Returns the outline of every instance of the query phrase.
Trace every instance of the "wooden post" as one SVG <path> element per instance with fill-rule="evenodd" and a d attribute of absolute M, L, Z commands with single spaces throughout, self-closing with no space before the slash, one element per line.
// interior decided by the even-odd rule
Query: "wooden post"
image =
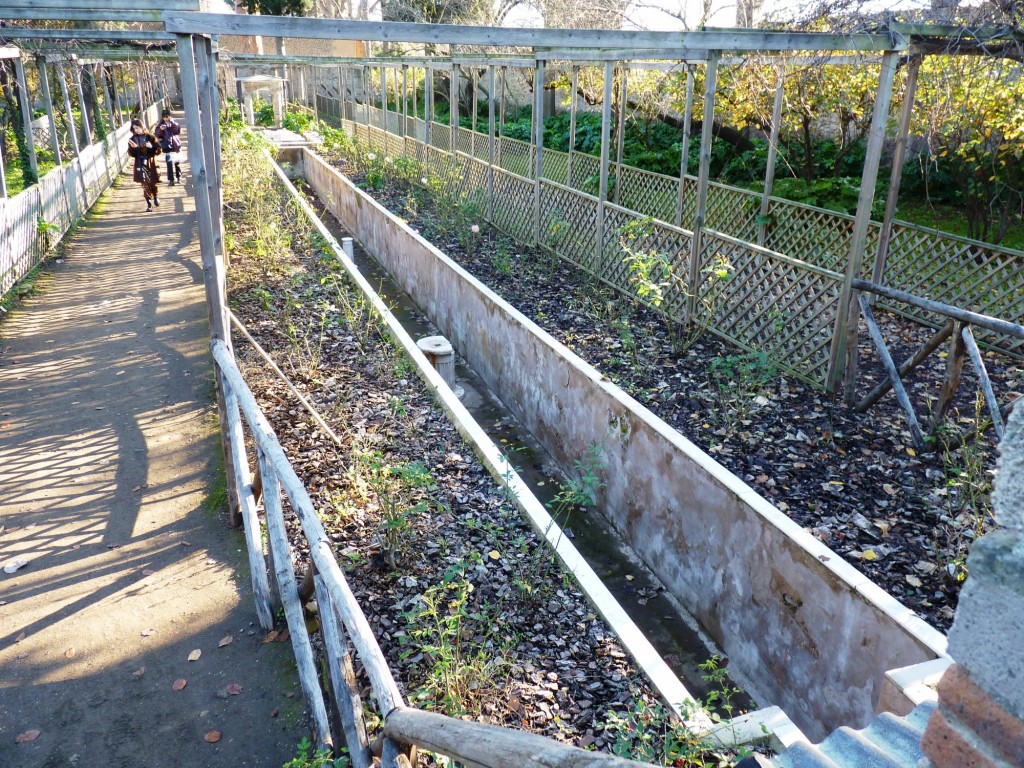
<path fill-rule="evenodd" d="M 380 85 L 381 91 L 380 95 L 381 109 L 381 128 L 384 132 L 388 132 L 387 107 L 387 72 L 385 66 L 381 64 L 380 69 Z"/>
<path fill-rule="evenodd" d="M 681 143 L 681 158 L 678 193 L 675 220 L 676 225 L 682 227 L 685 198 L 686 177 L 688 173 L 688 165 L 694 86 L 694 72 L 693 65 L 687 64 L 686 69 L 685 99 L 683 133 Z"/>
<path fill-rule="evenodd" d="M 950 339 L 950 346 L 946 361 L 946 370 L 942 386 L 933 416 L 932 431 L 934 433 L 947 416 L 961 379 L 963 365 L 967 354 L 966 344 L 962 335 L 962 331 L 965 326 L 959 321 L 953 320 Z"/>
<path fill-rule="evenodd" d="M 80 205 L 76 206 L 72 205 L 70 213 L 72 219 L 85 212 L 89 204 L 88 197 L 88 190 L 85 178 L 85 170 L 82 165 L 78 134 L 74 119 L 65 73 L 62 65 L 57 62 L 55 72 L 61 91 L 69 133 L 76 161 L 76 169 L 73 174 L 77 176 L 81 188 L 82 198 Z M 68 195 L 72 193 L 72 189 L 67 189 Z"/>
<path fill-rule="evenodd" d="M 891 102 L 894 81 L 899 55 L 895 50 L 884 53 L 871 125 L 869 130 L 866 155 L 845 278 L 840 294 L 826 380 L 826 390 L 836 392 L 845 373 L 844 397 L 851 405 L 855 394 L 859 304 L 855 299 L 852 281 L 859 276 L 865 250 L 877 176 L 885 135 L 885 127 Z"/>
<path fill-rule="evenodd" d="M 495 152 L 495 68 L 493 64 L 488 66 L 488 89 L 489 93 L 488 104 L 488 160 L 487 183 L 487 218 L 492 220 L 494 213 L 494 174 Z"/>
<path fill-rule="evenodd" d="M 604 234 L 605 206 L 607 202 L 610 148 L 611 103 L 613 94 L 614 70 L 614 62 L 609 61 L 605 63 L 604 82 L 604 99 L 602 111 L 600 165 L 600 177 L 598 195 L 596 224 L 595 263 L 597 277 L 602 277 L 605 271 Z"/>
<path fill-rule="evenodd" d="M 892 222 L 895 212 L 905 159 L 908 136 L 915 98 L 919 70 L 924 56 L 915 56 L 910 59 L 908 66 L 904 102 L 901 114 L 898 133 L 892 161 L 889 190 L 872 273 L 872 282 L 883 283 L 892 229 Z M 873 305 L 876 299 L 876 295 L 870 294 L 869 301 Z"/>
<path fill-rule="evenodd" d="M 62 165 L 63 161 L 61 155 L 60 144 L 57 137 L 57 130 L 55 121 L 46 65 L 44 57 L 40 56 L 36 59 L 40 83 L 47 114 L 50 131 L 51 147 L 53 151 L 57 165 Z"/>
<path fill-rule="evenodd" d="M 571 188 L 575 188 L 572 175 L 573 158 L 575 150 L 576 136 L 577 102 L 577 95 L 579 67 L 573 64 L 571 75 L 570 116 L 569 138 L 567 164 L 566 185 Z"/>
<path fill-rule="evenodd" d="M 697 309 L 697 295 L 700 284 L 703 230 L 705 222 L 710 171 L 718 66 L 720 51 L 711 51 L 706 62 L 705 87 L 697 190 L 688 279 L 688 292 L 686 310 L 686 322 L 693 322 Z"/>
<path fill-rule="evenodd" d="M 432 148 L 432 128 L 434 109 L 433 84 L 433 68 L 425 67 L 425 138 L 425 144 L 427 148 Z M 430 156 L 428 151 L 427 157 Z"/>
<path fill-rule="evenodd" d="M 310 68 L 310 72 L 312 81 L 312 99 L 315 124 L 318 128 L 319 124 L 318 91 L 318 69 L 314 66 Z"/>
<path fill-rule="evenodd" d="M 204 284 L 208 307 L 211 338 L 223 342 L 231 350 L 230 326 L 226 297 L 225 265 L 223 259 L 219 258 L 218 247 L 222 247 L 219 217 L 214 217 L 210 162 L 215 138 L 206 132 L 217 125 L 206 114 L 213 106 L 209 101 L 209 92 L 200 81 L 196 60 L 204 59 L 203 50 L 197 51 L 194 38 L 186 34 L 176 35 L 184 109 L 190 149 L 189 158 L 193 182 Z M 228 422 L 223 373 L 217 379 L 217 395 L 220 423 L 225 426 Z M 228 437 L 223 428 L 221 433 L 226 472 L 229 478 L 235 473 Z M 237 494 L 231 491 L 233 484 L 229 483 L 229 503 L 232 517 L 236 519 L 241 513 Z"/>
<path fill-rule="evenodd" d="M 476 145 L 477 123 L 478 101 L 478 92 L 477 71 L 475 67 L 471 69 L 472 100 L 471 105 L 472 112 L 471 121 L 471 156 L 476 159 Z"/>
<path fill-rule="evenodd" d="M 758 246 L 764 246 L 767 232 L 767 218 L 769 211 L 770 198 L 773 188 L 778 144 L 779 140 L 784 93 L 785 71 L 785 61 L 779 67 L 773 108 L 766 168 L 766 177 L 759 210 L 759 221 L 757 225 L 757 242 Z"/>
<path fill-rule="evenodd" d="M 544 61 L 539 59 L 535 62 L 534 77 L 534 100 L 532 122 L 534 151 L 535 155 L 533 203 L 534 213 L 534 241 L 538 246 L 542 243 L 541 184 L 543 173 L 543 132 L 544 126 L 543 103 Z"/>
<path fill-rule="evenodd" d="M 101 64 L 99 68 L 100 79 L 102 83 L 105 101 L 112 134 L 115 133 L 119 123 L 119 118 L 117 114 L 117 107 L 111 95 L 111 78 L 109 70 L 106 66 Z"/>
<path fill-rule="evenodd" d="M 263 451 L 259 451 L 263 481 L 263 495 L 267 524 L 267 536 L 273 558 L 273 566 L 289 630 L 301 686 L 312 715 L 314 730 L 314 740 L 317 747 L 332 747 L 333 743 L 316 667 L 305 623 L 304 611 L 299 599 L 282 508 L 280 484 L 273 466 Z"/>
<path fill-rule="evenodd" d="M 628 63 L 624 63 L 619 69 L 620 75 L 617 124 L 616 131 L 616 150 L 615 183 L 613 189 L 613 199 L 618 204 L 621 199 L 621 174 L 623 159 L 625 123 L 628 93 Z"/>
<path fill-rule="evenodd" d="M 219 95 L 216 76 L 217 70 L 217 53 L 210 38 L 205 37 L 201 39 L 204 65 L 201 71 L 205 78 L 208 95 L 209 109 L 204 113 L 207 123 L 204 127 L 204 135 L 207 129 L 212 137 L 211 147 L 203 146 L 207 153 L 208 165 L 211 169 L 212 190 L 211 201 L 213 221 L 215 225 L 215 245 L 218 256 L 228 265 L 225 244 L 225 233 L 223 217 L 223 192 L 221 159 L 221 139 L 218 121 L 220 112 Z"/>
<path fill-rule="evenodd" d="M 34 136 L 32 129 L 32 112 L 23 63 L 20 57 L 14 60 L 16 78 L 18 86 L 19 109 L 21 113 L 26 140 L 28 146 L 30 167 L 34 177 L 38 180 L 38 162 L 36 152 Z"/>
<path fill-rule="evenodd" d="M 505 116 L 505 92 L 507 84 L 507 66 L 501 65 L 501 78 L 502 84 L 499 102 L 498 139 L 496 153 L 496 162 L 498 167 L 502 167 L 502 159 Z"/>
<path fill-rule="evenodd" d="M 451 69 L 451 73 L 449 87 L 449 98 L 450 108 L 449 112 L 450 132 L 450 150 L 454 160 L 459 146 L 458 142 L 459 140 L 458 132 L 459 128 L 459 81 L 461 77 L 461 66 L 453 62 Z"/>
<path fill-rule="evenodd" d="M 76 63 L 72 61 L 71 66 L 75 76 L 76 89 L 80 110 L 82 116 L 83 138 L 85 146 L 90 146 L 93 142 L 93 135 L 90 123 L 91 114 L 86 102 L 82 80 L 82 68 Z"/>
<path fill-rule="evenodd" d="M 401 68 L 402 76 L 402 101 L 401 112 L 402 116 L 400 134 L 403 140 L 403 153 L 408 154 L 407 144 L 409 117 L 408 78 L 408 65 L 403 63 Z"/>
<path fill-rule="evenodd" d="M 324 580 L 318 575 L 313 575 L 325 651 L 336 707 L 340 717 L 350 758 L 353 768 L 372 768 L 373 762 L 363 718 L 362 703 L 360 691 L 348 647 L 345 629 L 335 608 Z"/>
<path fill-rule="evenodd" d="M 0 153 L 0 199 L 6 199 L 8 195 L 7 183 L 5 169 L 3 161 L 2 153 Z"/>
<path fill-rule="evenodd" d="M 118 120 L 115 128 L 127 122 L 126 113 L 122 105 L 121 87 L 118 82 L 117 75 L 121 69 L 116 65 L 109 69 L 109 73 L 116 111 Z"/>

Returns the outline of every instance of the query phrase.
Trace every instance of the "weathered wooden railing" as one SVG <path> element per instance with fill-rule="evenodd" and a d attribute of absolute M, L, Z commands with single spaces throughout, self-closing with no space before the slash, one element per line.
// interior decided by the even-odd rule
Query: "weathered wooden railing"
<path fill-rule="evenodd" d="M 213 340 L 212 351 L 224 385 L 227 410 L 226 428 L 233 459 L 233 477 L 242 511 L 257 611 L 263 629 L 272 629 L 275 608 L 283 607 L 303 691 L 312 716 L 314 736 L 318 745 L 335 748 L 341 745 L 331 733 L 325 700 L 317 674 L 317 666 L 306 623 L 283 512 L 282 492 L 300 523 L 310 552 L 326 667 L 330 678 L 330 695 L 342 723 L 344 739 L 354 768 L 371 768 L 375 751 L 371 744 L 378 744 L 382 768 L 399 768 L 413 764 L 415 747 L 443 753 L 472 768 L 525 768 L 529 766 L 576 768 L 639 768 L 645 764 L 575 748 L 550 739 L 505 728 L 466 722 L 407 707 L 381 648 L 338 563 L 312 501 L 246 383 L 226 342 Z M 371 742 L 363 718 L 364 704 L 356 678 L 350 644 L 369 679 L 372 696 L 384 726 L 382 738 Z M 250 472 L 242 417 L 255 443 L 257 458 L 256 476 Z M 262 498 L 268 546 L 265 554 L 257 506 Z"/>
<path fill-rule="evenodd" d="M 126 143 L 130 130 L 129 122 L 105 139 L 82 149 L 79 156 L 51 170 L 36 183 L 11 198 L 0 198 L 0 299 L 22 278 L 44 259 L 76 222 L 81 219 L 98 198 L 117 178 L 127 160 Z M 158 101 L 147 109 L 144 117 L 151 126 L 158 121 L 162 102 Z"/>

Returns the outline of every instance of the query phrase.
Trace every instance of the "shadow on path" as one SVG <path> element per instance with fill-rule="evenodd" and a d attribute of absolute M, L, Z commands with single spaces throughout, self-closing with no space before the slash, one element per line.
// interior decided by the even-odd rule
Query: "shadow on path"
<path fill-rule="evenodd" d="M 102 210 L 75 234 L 41 290 L 0 327 L 0 566 L 21 558 L 29 563 L 11 576 L 0 572 L 0 766 L 281 766 L 306 731 L 288 644 L 263 644 L 250 592 L 243 537 L 204 509 L 220 463 L 207 320 L 190 185 L 161 188 L 161 207 L 148 214 L 140 191 L 127 174 L 103 197 Z M 16 735 L 33 728 L 43 732 L 34 742 L 16 745 Z M 223 732 L 223 740 L 211 745 L 202 738 L 209 729 Z M 232 682 L 242 685 L 242 694 L 226 696 L 223 689 Z M 176 679 L 187 679 L 184 691 L 171 690 Z M 197 662 L 186 661 L 194 648 L 204 653 Z M 231 645 L 218 646 L 230 634 Z"/>

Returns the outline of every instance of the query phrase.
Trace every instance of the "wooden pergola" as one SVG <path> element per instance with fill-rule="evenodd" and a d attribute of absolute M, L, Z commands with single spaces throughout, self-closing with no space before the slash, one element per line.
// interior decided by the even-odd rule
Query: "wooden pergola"
<path fill-rule="evenodd" d="M 219 401 L 235 522 L 245 521 L 261 623 L 270 620 L 268 583 L 255 508 L 261 492 L 269 515 L 279 515 L 282 485 L 308 530 L 318 589 L 326 589 L 338 615 L 324 623 L 324 638 L 342 673 L 331 674 L 355 766 L 370 765 L 358 694 L 347 649 L 346 631 L 369 675 L 386 726 L 382 763 L 389 768 L 407 763 L 399 745 L 416 743 L 471 761 L 483 748 L 478 725 L 436 721 L 437 716 L 406 709 L 384 658 L 335 561 L 328 542 L 311 533 L 316 512 L 232 363 L 231 324 L 226 298 L 225 253 L 220 148 L 217 36 L 262 36 L 458 46 L 462 52 L 446 56 L 366 59 L 232 55 L 231 66 L 272 67 L 290 65 L 338 72 L 339 100 L 346 101 L 344 69 L 360 71 L 364 83 L 372 69 L 386 85 L 390 69 L 396 82 L 407 83 L 410 69 L 422 68 L 427 82 L 427 146 L 430 140 L 434 70 L 450 71 L 451 105 L 456 112 L 462 68 L 485 69 L 489 93 L 494 94 L 496 73 L 506 67 L 531 68 L 535 84 L 544 82 L 545 69 L 560 61 L 571 65 L 573 94 L 580 66 L 603 69 L 603 99 L 594 247 L 599 255 L 606 233 L 612 153 L 621 165 L 623 108 L 619 110 L 618 147 L 612 147 L 612 110 L 616 63 L 633 61 L 650 68 L 685 67 L 686 105 L 682 175 L 686 171 L 696 66 L 704 67 L 703 115 L 714 115 L 719 67 L 732 56 L 751 54 L 818 54 L 841 57 L 868 54 L 879 57 L 880 68 L 857 207 L 836 301 L 825 386 L 836 391 L 845 378 L 848 397 L 853 391 L 859 319 L 881 284 L 904 159 L 918 70 L 923 54 L 985 50 L 1021 39 L 997 30 L 891 24 L 876 33 L 841 34 L 728 29 L 677 32 L 606 30 L 524 29 L 202 13 L 199 0 L 165 0 L 157 11 L 136 0 L 107 0 L 101 10 L 95 0 L 7 0 L 2 14 L 9 19 L 158 22 L 160 31 L 0 28 L 0 39 L 81 45 L 77 67 L 141 56 L 139 51 L 117 52 L 116 43 L 174 44 L 189 135 L 199 235 L 214 354 L 218 364 Z M 868 252 L 870 218 L 897 68 L 907 66 L 907 97 L 901 114 L 885 214 L 873 264 L 873 281 L 861 279 Z M 714 121 L 702 121 L 692 228 L 689 232 L 689 285 L 697 285 L 705 238 L 726 239 L 706 227 Z M 309 645 L 301 630 L 292 629 L 300 671 L 320 745 L 333 743 Z M 533 230 L 539 238 L 544 180 L 543 120 L 533 119 Z M 760 211 L 763 218 L 771 196 L 779 131 L 784 71 L 780 67 L 772 117 L 770 151 Z M 564 746 L 504 731 L 497 742 L 507 754 L 527 755 L 538 749 L 561 754 Z M 278 540 L 284 529 L 272 535 L 271 554 L 278 567 L 270 571 L 284 599 L 296 589 L 287 579 L 287 541 Z M 261 459 L 255 479 L 249 476 L 240 411 L 257 437 Z M 493 178 L 496 116 L 492 97 L 488 117 L 488 158 Z M 753 243 L 739 243 L 757 258 L 767 253 L 763 223 Z M 448 147 L 454 156 L 459 149 L 457 113 L 450 119 Z M 683 189 L 680 184 L 676 220 L 665 225 L 682 232 Z M 543 114 L 543 87 L 534 87 L 534 116 Z M 1004 322 L 997 330 L 1024 338 L 1024 327 Z M 61 63 L 56 53 L 35 59 L 40 69 Z M 164 49 L 144 54 L 149 61 L 167 61 L 173 54 Z M 22 79 L 20 50 L 0 47 L 0 57 L 15 57 Z M 364 89 L 362 102 L 369 134 L 370 91 Z M 691 293 L 681 314 L 693 317 L 696 294 Z M 959 320 L 992 325 L 992 319 L 976 314 Z M 639 765 L 611 758 L 600 762 L 610 766 Z M 381 111 L 387 115 L 387 87 L 381 88 Z M 627 79 L 623 73 L 618 101 L 624 104 Z M 115 87 L 113 104 L 120 113 L 122 94 Z M 137 80 L 138 89 L 150 87 L 144 75 Z M 407 119 L 410 106 L 403 96 L 402 114 Z M 575 136 L 575 96 L 570 133 Z M 286 600 L 286 611 L 293 612 L 302 610 Z M 897 373 L 891 384 L 900 394 Z"/>

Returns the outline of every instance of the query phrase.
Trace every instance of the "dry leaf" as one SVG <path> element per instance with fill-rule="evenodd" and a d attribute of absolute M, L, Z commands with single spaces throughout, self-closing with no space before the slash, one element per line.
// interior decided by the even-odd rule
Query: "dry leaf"
<path fill-rule="evenodd" d="M 132 677 L 139 678 L 144 675 L 145 671 L 145 667 L 143 666 L 138 669 L 132 673 Z"/>
<path fill-rule="evenodd" d="M 26 635 L 26 634 L 23 630 L 15 639 L 14 643 L 19 643 L 25 639 Z"/>
<path fill-rule="evenodd" d="M 871 549 L 868 549 L 863 551 L 861 555 L 862 559 L 869 562 L 874 561 L 878 559 L 878 555 Z"/>
<path fill-rule="evenodd" d="M 223 638 L 218 642 L 218 647 L 224 647 L 231 644 L 233 641 L 233 637 L 230 633 Z"/>
<path fill-rule="evenodd" d="M 73 647 L 71 647 L 66 650 L 64 655 L 68 659 L 73 658 L 76 654 L 76 649 Z"/>
<path fill-rule="evenodd" d="M 883 484 L 882 488 L 888 495 L 892 496 L 897 495 L 898 491 L 895 487 L 890 484 Z"/>
<path fill-rule="evenodd" d="M 915 588 L 919 588 L 922 587 L 923 583 L 920 578 L 913 575 L 906 575 L 905 578 L 906 582 L 911 586 Z"/>
<path fill-rule="evenodd" d="M 149 576 L 153 575 L 156 571 L 152 569 L 144 569 L 142 572 L 144 576 Z"/>
<path fill-rule="evenodd" d="M 493 560 L 497 560 L 501 557 L 500 553 L 496 550 L 491 550 L 488 554 L 489 558 Z"/>
<path fill-rule="evenodd" d="M 236 683 L 232 683 L 227 686 L 225 690 L 230 695 L 238 695 L 243 691 L 242 686 Z"/>
<path fill-rule="evenodd" d="M 157 630 L 153 628 L 141 631 L 141 636 L 146 637 L 152 636 L 152 635 L 156 634 Z"/>
<path fill-rule="evenodd" d="M 200 649 L 194 649 L 188 656 L 188 661 L 191 662 L 197 661 L 201 657 L 202 653 Z"/>
<path fill-rule="evenodd" d="M 216 743 L 221 739 L 222 735 L 220 731 L 212 730 L 205 734 L 204 739 L 207 743 Z"/>
<path fill-rule="evenodd" d="M 24 743 L 31 742 L 38 738 L 41 734 L 41 731 L 37 729 L 31 729 L 20 734 L 15 738 L 16 743 Z"/>
<path fill-rule="evenodd" d="M 184 689 L 187 684 L 187 679 L 181 678 L 174 681 L 172 685 L 172 691 L 180 691 Z"/>
<path fill-rule="evenodd" d="M 276 707 L 271 710 L 271 716 L 272 718 L 276 718 L 278 714 L 279 711 Z"/>
<path fill-rule="evenodd" d="M 277 642 L 282 642 L 280 643 L 286 642 L 289 638 L 290 634 L 288 628 L 286 628 L 277 636 Z"/>
<path fill-rule="evenodd" d="M 269 643 L 274 641 L 278 637 L 279 633 L 277 630 L 271 630 L 265 637 L 263 640 L 263 643 Z"/>

